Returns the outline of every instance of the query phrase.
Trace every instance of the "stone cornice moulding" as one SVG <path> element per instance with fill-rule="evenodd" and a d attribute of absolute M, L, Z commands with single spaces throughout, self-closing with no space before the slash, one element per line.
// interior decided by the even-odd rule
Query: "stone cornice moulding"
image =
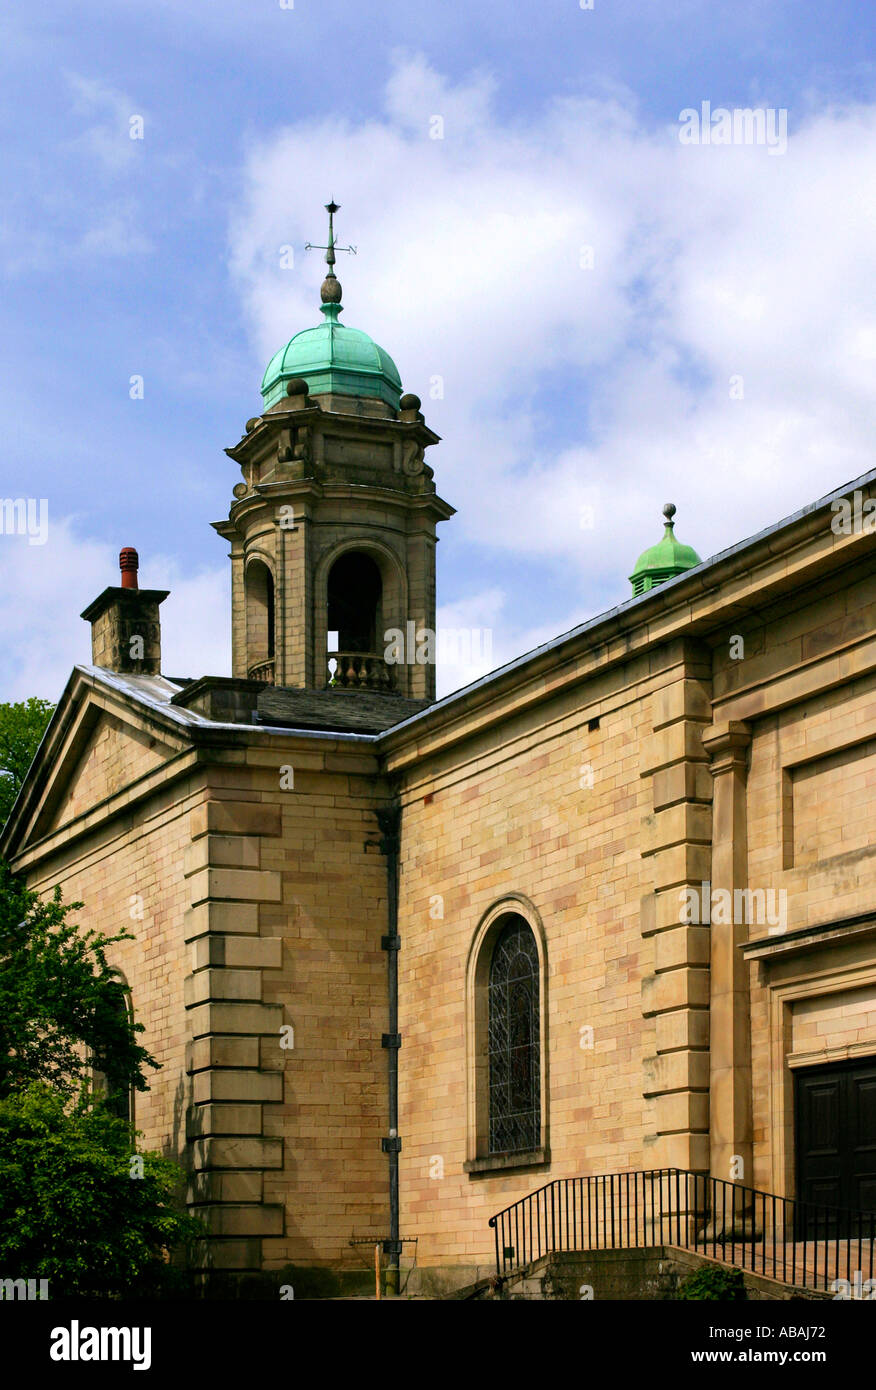
<path fill-rule="evenodd" d="M 734 769 L 747 771 L 748 767 L 749 751 L 752 739 L 752 727 L 748 722 L 732 720 L 714 724 L 705 729 L 701 735 L 704 748 L 710 757 L 710 771 L 714 777 Z"/>
<path fill-rule="evenodd" d="M 784 959 L 802 953 L 810 953 L 824 947 L 834 947 L 876 937 L 876 914 L 869 912 L 841 919 L 811 924 L 771 936 L 754 938 L 741 944 L 738 948 L 747 959 L 759 960 L 766 965 L 777 959 Z"/>
<path fill-rule="evenodd" d="M 765 603 L 814 585 L 822 575 L 855 563 L 873 547 L 871 534 L 844 536 L 831 531 L 831 502 L 854 489 L 869 488 L 876 480 L 876 469 L 759 535 L 714 557 L 694 569 L 600 615 L 441 701 L 381 736 L 381 747 L 393 772 L 482 730 L 494 721 L 551 697 L 566 686 L 648 650 L 679 640 L 700 638 L 747 614 L 760 611 Z M 828 653 L 825 662 L 837 659 Z"/>

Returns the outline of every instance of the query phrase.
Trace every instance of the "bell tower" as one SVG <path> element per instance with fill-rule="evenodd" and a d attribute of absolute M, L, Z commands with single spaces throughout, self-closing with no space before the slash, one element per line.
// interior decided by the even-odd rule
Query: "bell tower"
<path fill-rule="evenodd" d="M 414 640 L 408 640 L 402 662 L 389 634 L 399 630 L 409 636 L 435 628 L 435 525 L 455 513 L 438 495 L 424 452 L 440 439 L 425 423 L 418 396 L 404 393 L 393 359 L 364 332 L 341 324 L 341 286 L 334 273 L 335 253 L 335 246 L 333 219 L 339 207 L 330 202 L 326 277 L 321 288 L 323 323 L 296 333 L 270 360 L 262 381 L 263 414 L 249 420 L 242 440 L 225 451 L 242 469 L 227 520 L 212 524 L 231 544 L 233 676 L 283 686 L 317 689 L 392 691 L 421 700 L 435 698 L 435 663 L 417 664 Z"/>

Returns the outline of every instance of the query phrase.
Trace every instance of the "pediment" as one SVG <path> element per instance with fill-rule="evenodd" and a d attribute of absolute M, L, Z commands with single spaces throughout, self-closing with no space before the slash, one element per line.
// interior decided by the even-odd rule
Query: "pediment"
<path fill-rule="evenodd" d="M 16 812 L 9 850 L 17 856 L 35 842 L 77 821 L 145 781 L 189 744 L 183 732 L 167 729 L 134 702 L 121 697 L 113 698 L 82 685 L 67 689 L 24 784 L 22 813 Z"/>
<path fill-rule="evenodd" d="M 84 745 L 74 760 L 69 758 L 58 782 L 58 795 L 54 811 L 49 822 L 43 825 L 43 833 L 76 818 L 125 789 L 138 779 L 167 761 L 175 750 L 157 739 L 147 731 L 111 713 L 103 711 L 91 722 L 92 726 L 85 736 Z"/>

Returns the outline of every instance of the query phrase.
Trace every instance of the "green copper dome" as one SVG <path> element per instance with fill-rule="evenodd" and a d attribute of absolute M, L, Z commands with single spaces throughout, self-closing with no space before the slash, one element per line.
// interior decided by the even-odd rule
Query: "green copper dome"
<path fill-rule="evenodd" d="M 364 332 L 340 324 L 342 288 L 334 272 L 337 249 L 355 254 L 356 247 L 336 247 L 333 219 L 340 207 L 333 200 L 325 206 L 330 217 L 327 246 L 317 248 L 308 243 L 305 249 L 323 249 L 328 270 L 320 290 L 324 323 L 302 330 L 271 358 L 263 377 L 261 392 L 266 411 L 285 398 L 287 382 L 297 378 L 306 380 L 311 395 L 328 393 L 361 397 L 379 398 L 395 410 L 399 409 L 402 388 L 398 371 L 391 357 Z"/>
<path fill-rule="evenodd" d="M 666 520 L 664 535 L 659 542 L 641 554 L 630 577 L 633 588 L 633 595 L 637 596 L 700 564 L 701 559 L 692 547 L 681 544 L 675 537 L 673 517 L 676 511 L 674 504 L 668 502 L 663 509 Z"/>
<path fill-rule="evenodd" d="M 329 393 L 378 398 L 398 410 L 402 387 L 400 376 L 392 358 L 363 331 L 340 324 L 337 319 L 343 307 L 338 302 L 326 302 L 321 306 L 325 321 L 320 325 L 302 330 L 271 358 L 263 377 L 261 391 L 265 410 L 285 398 L 287 381 L 304 377 L 312 394 Z"/>

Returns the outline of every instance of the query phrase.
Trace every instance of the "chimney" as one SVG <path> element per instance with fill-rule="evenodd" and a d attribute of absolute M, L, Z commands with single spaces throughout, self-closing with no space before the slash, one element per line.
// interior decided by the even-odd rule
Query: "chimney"
<path fill-rule="evenodd" d="M 138 575 L 139 558 L 137 551 L 132 547 L 126 547 L 121 550 L 119 558 L 122 584 L 123 589 L 139 590 Z"/>
<path fill-rule="evenodd" d="M 139 553 L 132 547 L 124 547 L 120 553 L 121 585 L 107 588 L 82 612 L 81 617 L 92 624 L 92 664 L 120 673 L 144 675 L 159 675 L 161 660 L 159 607 L 170 591 L 140 590 L 138 580 Z"/>

